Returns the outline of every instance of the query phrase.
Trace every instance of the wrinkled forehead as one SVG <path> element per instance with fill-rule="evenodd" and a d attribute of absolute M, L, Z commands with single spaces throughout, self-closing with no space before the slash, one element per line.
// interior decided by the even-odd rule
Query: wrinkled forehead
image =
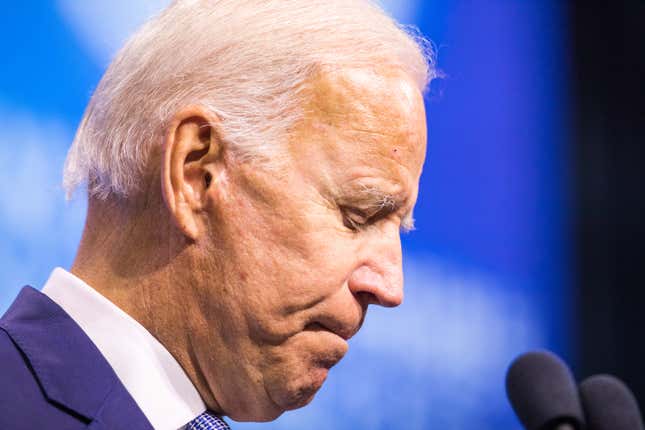
<path fill-rule="evenodd" d="M 307 150 L 309 155 L 317 149 L 297 147 L 305 140 L 317 137 L 316 142 L 320 156 L 336 166 L 345 166 L 348 170 L 359 161 L 396 170 L 402 167 L 413 180 L 418 180 L 425 156 L 426 144 L 426 128 L 423 98 L 416 84 L 397 68 L 384 68 L 378 70 L 360 69 L 323 70 L 313 75 L 307 86 L 306 93 L 308 100 L 305 109 L 305 118 L 301 132 L 306 134 L 293 141 L 295 153 Z"/>

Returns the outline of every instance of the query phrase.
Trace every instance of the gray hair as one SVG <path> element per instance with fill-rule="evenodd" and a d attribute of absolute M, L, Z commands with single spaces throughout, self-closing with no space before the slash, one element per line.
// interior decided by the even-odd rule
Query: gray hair
<path fill-rule="evenodd" d="M 277 162 L 280 158 L 279 145 L 295 122 L 301 117 L 302 87 L 308 77 L 319 67 L 347 67 L 370 68 L 384 64 L 400 68 L 415 81 L 422 93 L 435 74 L 432 52 L 428 43 L 413 29 L 399 25 L 378 6 L 368 0 L 177 0 L 135 33 L 120 51 L 105 73 L 87 107 L 66 160 L 63 184 L 69 197 L 80 184 L 87 183 L 89 196 L 104 198 L 113 194 L 126 197 L 139 191 L 153 151 L 161 146 L 164 129 L 176 111 L 185 105 L 199 104 L 219 117 L 224 138 L 236 156 L 245 161 Z"/>

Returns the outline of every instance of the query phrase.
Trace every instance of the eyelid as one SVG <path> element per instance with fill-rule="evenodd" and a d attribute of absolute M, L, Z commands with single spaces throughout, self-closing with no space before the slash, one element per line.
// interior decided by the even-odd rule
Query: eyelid
<path fill-rule="evenodd" d="M 367 228 L 381 220 L 396 215 L 399 221 L 399 229 L 401 233 L 406 233 L 414 230 L 413 220 L 407 220 L 408 216 L 401 216 L 399 207 L 383 207 L 370 214 L 368 211 L 359 208 L 348 206 L 341 206 L 342 217 L 346 227 L 347 227 L 354 231 L 359 231 Z"/>
<path fill-rule="evenodd" d="M 411 190 L 401 183 L 388 180 L 384 181 L 380 178 L 364 177 L 360 176 L 342 185 L 335 197 L 335 207 L 339 209 L 346 227 L 354 231 L 365 229 L 384 220 L 398 223 L 400 233 L 405 233 L 414 230 L 414 222 L 412 218 L 412 209 L 414 205 L 412 198 Z"/>
<path fill-rule="evenodd" d="M 366 215 L 365 212 L 360 209 L 346 206 L 341 206 L 341 211 L 343 219 L 345 226 L 354 231 L 357 231 L 365 227 L 369 220 L 369 216 Z M 356 219 L 357 216 L 360 219 Z"/>

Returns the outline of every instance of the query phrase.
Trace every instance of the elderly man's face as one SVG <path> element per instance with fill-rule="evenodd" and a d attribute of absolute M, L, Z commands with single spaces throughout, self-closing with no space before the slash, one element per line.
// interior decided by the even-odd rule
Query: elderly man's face
<path fill-rule="evenodd" d="M 378 74 L 356 70 L 318 74 L 311 82 L 306 118 L 290 133 L 288 170 L 279 174 L 228 158 L 224 174 L 215 180 L 208 193 L 215 193 L 207 245 L 202 245 L 202 256 L 192 269 L 195 295 L 201 312 L 189 321 L 196 359 L 214 397 L 225 413 L 238 420 L 270 420 L 287 410 L 307 405 L 325 380 L 328 370 L 348 352 L 347 340 L 359 330 L 369 304 L 397 306 L 403 298 L 400 236 L 401 223 L 407 223 L 416 198 L 425 151 L 426 131 L 423 101 L 415 84 L 395 69 Z"/>

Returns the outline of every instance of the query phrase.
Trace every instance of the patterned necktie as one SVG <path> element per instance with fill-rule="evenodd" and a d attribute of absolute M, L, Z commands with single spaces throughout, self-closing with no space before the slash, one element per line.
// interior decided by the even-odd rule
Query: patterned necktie
<path fill-rule="evenodd" d="M 230 427 L 220 418 L 214 415 L 212 415 L 207 411 L 206 411 L 187 424 L 186 430 L 230 430 Z"/>

